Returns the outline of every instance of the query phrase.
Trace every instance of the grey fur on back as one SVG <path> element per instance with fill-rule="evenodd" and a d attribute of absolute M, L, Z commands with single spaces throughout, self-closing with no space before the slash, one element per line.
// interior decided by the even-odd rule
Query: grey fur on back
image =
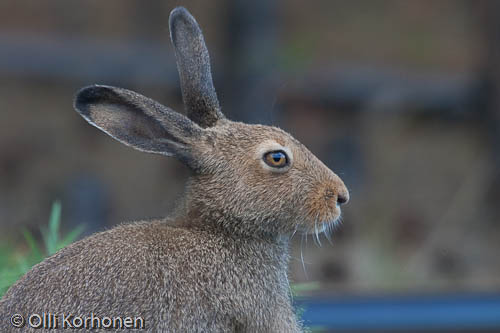
<path fill-rule="evenodd" d="M 161 220 L 124 224 L 81 240 L 63 249 L 34 267 L 10 288 L 0 301 L 0 332 L 20 331 L 10 324 L 11 316 L 49 313 L 60 317 L 59 328 L 62 332 L 62 316 L 142 317 L 146 332 L 300 332 L 302 328 L 293 311 L 287 274 L 289 238 L 296 232 L 320 232 L 332 225 L 340 216 L 340 204 L 347 202 L 349 195 L 344 182 L 288 133 L 274 127 L 244 124 L 227 120 L 221 112 L 211 77 L 209 57 L 199 26 L 186 9 L 178 6 L 170 15 L 171 36 L 177 59 L 187 117 L 141 95 L 125 89 L 106 86 L 90 86 L 79 91 L 75 100 L 75 109 L 91 124 L 121 142 L 138 150 L 176 157 L 193 171 L 183 199 L 172 216 Z"/>

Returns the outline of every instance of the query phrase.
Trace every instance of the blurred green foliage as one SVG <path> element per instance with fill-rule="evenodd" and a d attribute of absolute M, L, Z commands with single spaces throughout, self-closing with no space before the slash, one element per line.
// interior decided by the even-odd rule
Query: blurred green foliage
<path fill-rule="evenodd" d="M 26 243 L 27 249 L 22 250 L 12 244 L 7 243 L 0 246 L 0 297 L 6 292 L 8 288 L 35 265 L 42 261 L 45 258 L 52 255 L 62 248 L 76 240 L 79 235 L 83 232 L 84 226 L 79 226 L 62 237 L 60 232 L 61 222 L 61 205 L 59 201 L 53 203 L 49 220 L 48 225 L 40 228 L 43 244 L 41 247 L 32 233 L 23 228 L 23 235 Z"/>

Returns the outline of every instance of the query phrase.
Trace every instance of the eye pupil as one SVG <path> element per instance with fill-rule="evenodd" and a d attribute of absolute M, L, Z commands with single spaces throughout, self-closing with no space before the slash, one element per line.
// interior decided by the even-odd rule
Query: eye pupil
<path fill-rule="evenodd" d="M 272 156 L 274 161 L 276 162 L 280 162 L 280 160 L 284 157 L 283 154 L 279 153 L 273 153 L 273 155 Z"/>

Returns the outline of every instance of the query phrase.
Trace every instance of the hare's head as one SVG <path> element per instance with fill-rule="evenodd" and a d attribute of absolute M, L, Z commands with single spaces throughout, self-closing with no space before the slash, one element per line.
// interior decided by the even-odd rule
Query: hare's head
<path fill-rule="evenodd" d="M 299 230 L 307 232 L 324 230 L 325 226 L 336 221 L 340 215 L 340 205 L 348 201 L 349 194 L 341 179 L 330 170 L 299 142 L 287 133 L 275 127 L 245 124 L 228 120 L 222 114 L 212 81 L 209 58 L 201 31 L 194 18 L 183 7 L 178 7 L 170 14 L 170 29 L 179 71 L 183 98 L 187 113 L 187 117 L 143 96 L 128 90 L 106 86 L 92 86 L 84 88 L 76 95 L 75 108 L 88 122 L 118 140 L 139 150 L 176 157 L 194 171 L 189 187 L 189 208 L 209 215 L 231 230 L 247 233 L 286 234 Z"/>

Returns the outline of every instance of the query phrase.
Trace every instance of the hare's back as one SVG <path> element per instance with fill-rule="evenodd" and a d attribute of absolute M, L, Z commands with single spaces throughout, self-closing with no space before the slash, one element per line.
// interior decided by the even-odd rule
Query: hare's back
<path fill-rule="evenodd" d="M 143 317 L 151 326 L 157 318 L 168 291 L 165 290 L 169 284 L 170 267 L 176 268 L 175 260 L 180 257 L 174 253 L 183 251 L 171 239 L 189 237 L 182 235 L 188 230 L 171 227 L 162 221 L 141 222 L 124 225 L 96 234 L 70 245 L 34 267 L 9 289 L 0 302 L 1 320 L 0 324 L 1 332 L 10 320 L 10 316 L 17 314 L 26 315 L 48 313 L 60 315 L 67 314 L 87 316 L 92 313 L 97 316 Z"/>

